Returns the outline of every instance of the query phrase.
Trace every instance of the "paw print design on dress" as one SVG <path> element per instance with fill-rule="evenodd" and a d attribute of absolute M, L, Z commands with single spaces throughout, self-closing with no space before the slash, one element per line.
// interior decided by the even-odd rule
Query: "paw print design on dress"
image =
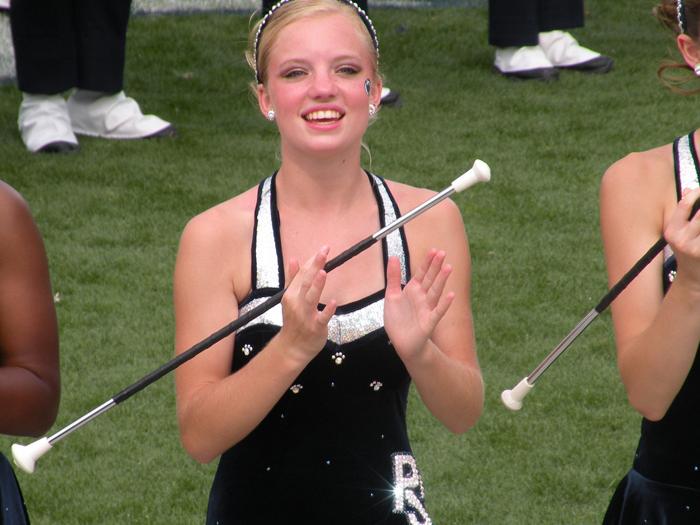
<path fill-rule="evenodd" d="M 295 394 L 297 394 L 303 389 L 303 385 L 299 384 L 295 384 L 290 387 L 290 391 Z"/>
<path fill-rule="evenodd" d="M 375 392 L 380 390 L 382 388 L 383 384 L 379 381 L 375 380 L 376 381 L 372 381 L 369 386 L 375 391 Z"/>
<path fill-rule="evenodd" d="M 333 361 L 336 365 L 341 365 L 345 359 L 345 354 L 341 352 L 335 352 L 331 357 Z"/>
<path fill-rule="evenodd" d="M 245 356 L 249 356 L 253 349 L 252 345 L 248 344 L 244 344 L 242 348 L 242 352 Z"/>

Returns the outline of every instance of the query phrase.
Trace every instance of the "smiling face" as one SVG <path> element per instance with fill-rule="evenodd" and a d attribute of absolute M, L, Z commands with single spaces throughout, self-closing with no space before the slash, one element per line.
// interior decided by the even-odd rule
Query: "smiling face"
<path fill-rule="evenodd" d="M 369 119 L 369 103 L 379 105 L 381 83 L 376 72 L 375 57 L 368 43 L 369 36 L 357 14 L 343 10 L 316 13 L 299 19 L 283 27 L 277 34 L 269 49 L 268 59 L 264 74 L 265 82 L 257 87 L 260 110 L 265 114 L 273 108 L 281 137 L 283 157 L 294 154 L 313 155 L 337 154 L 346 151 L 355 151 L 359 154 L 362 137 L 367 128 Z M 371 82 L 370 93 L 366 91 L 365 82 L 369 78 Z"/>

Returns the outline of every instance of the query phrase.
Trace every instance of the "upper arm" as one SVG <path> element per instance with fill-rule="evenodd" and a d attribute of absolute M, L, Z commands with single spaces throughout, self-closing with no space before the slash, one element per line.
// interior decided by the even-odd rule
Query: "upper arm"
<path fill-rule="evenodd" d="M 25 201 L 6 185 L 0 183 L 0 367 L 22 369 L 33 375 L 38 381 L 25 382 L 25 386 L 31 389 L 40 388 L 38 392 L 15 392 L 19 395 L 29 395 L 39 400 L 52 423 L 58 406 L 60 386 L 58 330 L 46 254 L 42 238 Z"/>
<path fill-rule="evenodd" d="M 655 153 L 647 152 L 629 155 L 611 166 L 605 173 L 601 184 L 600 199 L 601 227 L 609 285 L 614 285 L 662 235 L 665 209 L 669 205 L 675 204 L 675 190 L 672 167 Z M 631 339 L 637 336 L 649 326 L 656 314 L 663 298 L 662 281 L 662 270 L 663 256 L 659 255 L 636 277 L 612 304 L 612 313 L 618 349 Z"/>
<path fill-rule="evenodd" d="M 219 212 L 208 212 L 190 220 L 181 237 L 174 274 L 175 337 L 176 353 L 180 354 L 229 323 L 238 316 L 238 307 L 233 270 L 236 266 L 238 257 L 235 234 L 225 224 Z M 201 387 L 217 382 L 230 374 L 231 370 L 234 336 L 229 335 L 178 368 L 176 372 L 176 386 L 179 412 L 183 409 Z"/>

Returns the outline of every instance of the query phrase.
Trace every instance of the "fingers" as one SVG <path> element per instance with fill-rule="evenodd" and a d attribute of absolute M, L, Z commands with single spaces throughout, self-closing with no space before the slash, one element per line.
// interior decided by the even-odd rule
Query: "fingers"
<path fill-rule="evenodd" d="M 401 269 L 398 257 L 393 256 L 388 259 L 387 270 L 387 280 L 386 295 L 401 294 Z"/>
<path fill-rule="evenodd" d="M 413 279 L 415 282 L 422 283 L 437 252 L 438 251 L 434 249 L 430 249 L 427 254 L 422 265 L 421 265 L 413 276 Z"/>
<path fill-rule="evenodd" d="M 326 282 L 327 274 L 323 269 L 330 249 L 324 246 L 300 268 L 296 261 L 289 260 L 288 271 L 290 279 L 289 285 L 282 299 L 282 306 L 284 322 L 280 333 L 286 338 L 285 343 L 290 350 L 307 359 L 313 358 L 323 347 L 327 339 L 327 325 L 336 308 L 336 301 L 330 301 L 322 310 L 318 309 L 319 301 Z"/>
<path fill-rule="evenodd" d="M 427 255 L 423 265 L 419 271 L 421 288 L 425 293 L 429 304 L 433 307 L 436 305 L 443 293 L 448 278 L 452 270 L 451 265 L 445 263 L 446 255 L 445 251 L 439 250 L 431 249 Z"/>
<path fill-rule="evenodd" d="M 452 271 L 452 267 L 446 263 L 439 270 L 430 287 L 426 292 L 428 301 L 431 306 L 435 306 L 441 300 L 448 278 Z"/>
<path fill-rule="evenodd" d="M 693 217 L 690 217 L 694 204 L 700 197 L 700 189 L 696 189 L 691 191 L 685 191 L 675 210 L 671 215 L 664 229 L 664 237 L 670 244 L 675 245 L 677 249 L 681 244 L 691 242 L 700 237 L 700 213 L 696 213 Z"/>
<path fill-rule="evenodd" d="M 424 290 L 428 290 L 431 287 L 440 271 L 445 260 L 445 252 L 441 251 L 431 250 L 428 255 L 429 261 L 422 283 Z"/>
<path fill-rule="evenodd" d="M 696 203 L 700 198 L 700 188 L 693 189 L 695 190 L 685 189 L 683 192 L 682 198 L 679 202 L 679 208 L 680 208 L 686 211 L 685 216 L 688 220 L 693 219 L 690 215 L 692 209 Z"/>
<path fill-rule="evenodd" d="M 288 269 L 289 281 L 292 282 L 300 269 L 299 264 L 297 260 L 292 258 L 289 262 L 288 265 Z"/>
<path fill-rule="evenodd" d="M 453 301 L 455 297 L 455 292 L 449 292 L 441 297 L 441 298 L 433 312 L 435 321 L 435 325 L 443 317 L 449 308 Z"/>
<path fill-rule="evenodd" d="M 291 298 L 300 305 L 306 305 L 304 309 L 316 311 L 319 302 L 326 282 L 327 274 L 323 269 L 325 265 L 329 251 L 328 246 L 324 246 L 300 268 L 297 260 L 290 260 L 288 267 L 290 282 L 286 295 L 288 305 Z M 335 302 L 331 301 L 320 313 L 324 314 L 316 319 L 326 324 L 335 311 Z"/>
<path fill-rule="evenodd" d="M 310 293 L 312 295 L 318 292 L 320 298 L 319 286 L 322 291 L 325 280 L 326 273 L 323 269 L 328 255 L 329 250 L 328 246 L 323 246 L 316 254 L 305 263 L 303 267 L 299 268 L 297 261 L 291 261 L 289 266 L 290 280 L 290 288 L 297 287 L 297 294 L 304 299 Z M 292 275 L 292 264 L 296 264 L 298 271 Z"/>
<path fill-rule="evenodd" d="M 452 266 L 445 262 L 446 254 L 443 250 L 430 249 L 426 256 L 423 263 L 412 278 L 412 283 L 409 283 L 414 290 L 419 287 L 426 302 L 427 306 L 431 309 L 436 309 L 440 312 L 439 317 L 442 317 L 454 298 L 454 294 L 449 295 L 449 299 L 443 294 L 449 277 L 452 271 Z M 395 271 L 400 274 L 394 278 L 397 282 L 401 274 L 397 260 L 394 271 L 391 259 L 388 274 Z M 399 284 L 392 283 L 388 277 L 387 291 L 392 290 L 394 285 L 400 289 Z"/>
<path fill-rule="evenodd" d="M 328 304 L 322 310 L 318 312 L 317 318 L 317 322 L 322 325 L 327 325 L 331 318 L 335 313 L 337 305 L 336 300 L 330 300 Z"/>

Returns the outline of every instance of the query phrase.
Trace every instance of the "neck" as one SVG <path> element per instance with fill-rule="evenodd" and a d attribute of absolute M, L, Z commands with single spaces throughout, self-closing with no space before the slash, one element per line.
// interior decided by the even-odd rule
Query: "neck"
<path fill-rule="evenodd" d="M 278 173 L 276 184 L 278 189 L 278 203 L 286 207 L 293 207 L 297 209 L 313 210 L 325 213 L 343 213 L 353 206 L 359 199 L 366 195 L 370 188 L 365 172 L 362 170 L 358 156 L 351 159 L 334 157 L 326 160 L 312 159 L 284 159 Z"/>

